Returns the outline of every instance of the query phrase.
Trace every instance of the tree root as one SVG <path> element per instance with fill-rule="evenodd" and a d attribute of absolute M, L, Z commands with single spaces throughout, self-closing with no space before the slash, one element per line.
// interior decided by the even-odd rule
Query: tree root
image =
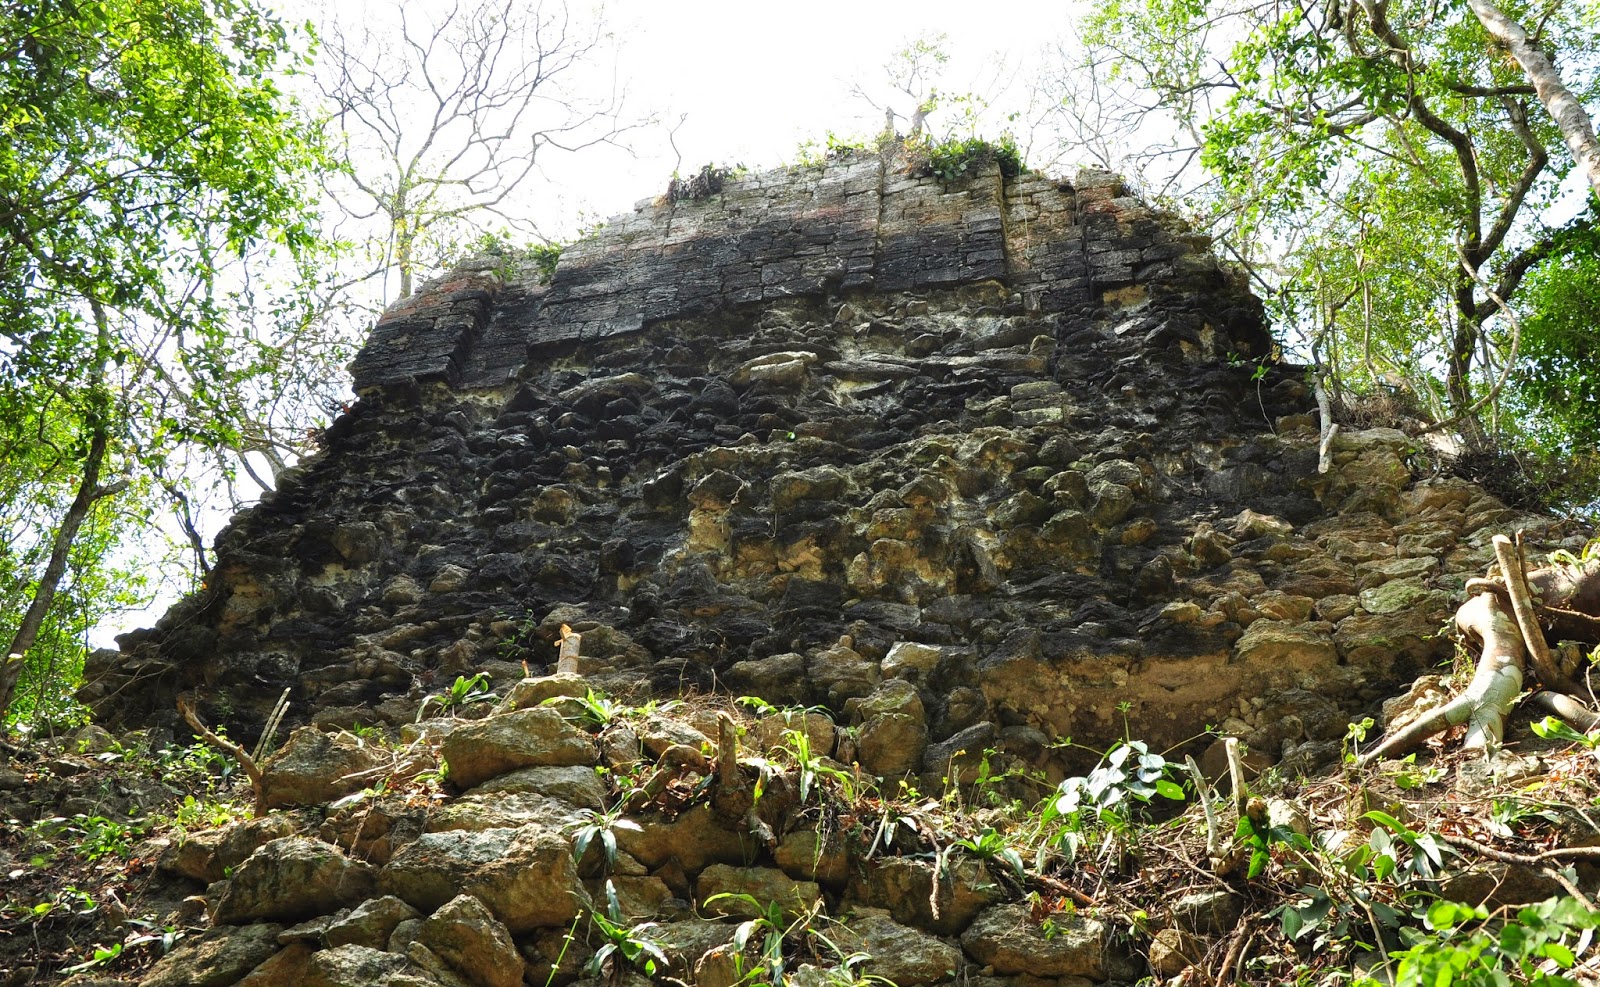
<path fill-rule="evenodd" d="M 1525 655 L 1529 674 L 1549 691 L 1536 694 L 1536 701 L 1584 731 L 1600 728 L 1600 717 L 1574 698 L 1585 690 L 1556 663 L 1547 644 L 1541 620 L 1560 630 L 1577 626 L 1591 634 L 1600 622 L 1593 614 L 1600 611 L 1600 564 L 1555 565 L 1527 574 L 1511 539 L 1499 534 L 1492 540 L 1502 579 L 1472 579 L 1465 584 L 1469 598 L 1455 613 L 1457 627 L 1465 637 L 1481 644 L 1480 657 L 1472 678 L 1463 692 L 1441 708 L 1429 712 L 1384 737 L 1380 744 L 1357 760 L 1359 766 L 1410 752 L 1434 735 L 1457 725 L 1467 726 L 1463 747 L 1490 750 L 1499 746 L 1505 721 L 1522 688 Z"/>
<path fill-rule="evenodd" d="M 1542 691 L 1530 697 L 1530 701 L 1539 705 L 1576 729 L 1586 733 L 1600 727 L 1600 715 L 1573 697 L 1564 693 L 1546 691 Z"/>
<path fill-rule="evenodd" d="M 1471 680 L 1463 692 L 1441 708 L 1430 711 L 1399 730 L 1386 736 L 1380 744 L 1356 760 L 1359 767 L 1382 759 L 1408 753 L 1434 735 L 1455 726 L 1466 724 L 1467 734 L 1462 745 L 1470 749 L 1486 749 L 1498 746 L 1503 735 L 1504 720 L 1522 689 L 1523 640 L 1520 631 L 1496 595 L 1479 595 L 1468 600 L 1456 612 L 1456 625 L 1465 634 L 1482 642 L 1482 653 Z"/>
<path fill-rule="evenodd" d="M 1525 572 L 1509 538 L 1497 534 L 1493 539 L 1494 549 L 1505 581 L 1512 610 L 1526 646 L 1532 670 L 1539 680 L 1548 687 L 1563 692 L 1574 693 L 1581 688 L 1561 672 L 1552 659 L 1534 607 Z"/>

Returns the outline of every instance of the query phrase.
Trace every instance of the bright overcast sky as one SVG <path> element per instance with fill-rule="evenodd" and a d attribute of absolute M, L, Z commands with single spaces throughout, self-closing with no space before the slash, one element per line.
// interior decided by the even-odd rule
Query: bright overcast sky
<path fill-rule="evenodd" d="M 992 7 L 956 0 L 817 0 L 793 4 L 721 0 L 684 4 L 648 0 L 618 0 L 606 6 L 606 18 L 621 44 L 618 67 L 634 111 L 654 113 L 663 125 L 633 138 L 637 158 L 615 153 L 588 153 L 581 160 L 549 161 L 546 172 L 559 183 L 563 212 L 583 209 L 594 219 L 628 210 L 636 200 L 663 193 L 676 163 L 664 127 L 685 117 L 674 138 L 686 173 L 710 162 L 768 168 L 792 160 L 803 139 L 822 140 L 830 129 L 844 136 L 876 132 L 884 117 L 851 92 L 856 83 L 882 91 L 885 61 L 915 38 L 948 35 L 943 47 L 951 57 L 938 84 L 942 92 L 979 92 L 1002 104 L 1025 99 L 1027 74 L 1016 71 L 1035 61 L 1042 46 L 1065 32 L 1070 4 L 1029 0 Z"/>

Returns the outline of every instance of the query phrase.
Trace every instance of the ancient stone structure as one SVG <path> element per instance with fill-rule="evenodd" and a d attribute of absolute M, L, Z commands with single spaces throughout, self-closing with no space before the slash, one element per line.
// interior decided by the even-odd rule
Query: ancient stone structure
<path fill-rule="evenodd" d="M 1549 545 L 1564 534 L 1551 519 L 1522 517 L 1472 485 L 1437 472 L 1421 445 L 1396 430 L 1350 431 L 1323 475 L 1304 372 L 1272 363 L 1260 306 L 1176 220 L 1140 206 L 1113 176 L 1086 171 L 1070 182 L 987 173 L 950 187 L 894 158 L 866 157 L 727 181 L 706 201 L 647 202 L 566 253 L 551 280 L 494 257 L 469 264 L 387 313 L 353 367 L 361 401 L 328 431 L 325 451 L 224 531 L 207 589 L 92 661 L 84 696 L 107 722 L 166 725 L 181 694 L 237 737 L 254 737 L 285 688 L 296 730 L 264 767 L 263 818 L 191 834 L 148 853 L 212 923 L 154 966 L 140 987 L 198 984 L 461 987 L 647 982 L 611 949 L 633 929 L 659 951 L 663 974 L 702 987 L 748 984 L 761 934 L 733 941 L 751 902 L 777 906 L 790 984 L 855 983 L 861 971 L 902 986 L 1081 987 L 1179 975 L 1240 923 L 1244 899 L 1220 883 L 1152 903 L 1135 937 L 1120 917 L 1060 905 L 1061 880 L 1029 902 L 1021 860 L 961 851 L 948 835 L 884 809 L 908 774 L 921 792 L 955 791 L 980 771 L 1029 778 L 1018 798 L 1078 767 L 1057 739 L 1104 747 L 1130 732 L 1164 748 L 1214 727 L 1294 770 L 1335 758 L 1349 717 L 1450 651 L 1439 629 L 1465 579 L 1482 573 L 1492 532 L 1520 527 Z M 498 700 L 442 715 L 450 685 L 490 673 Z M 671 710 L 600 706 L 593 693 L 703 696 Z M 551 673 L 564 624 L 580 635 L 576 668 Z M 333 727 L 385 725 L 388 745 Z M 734 706 L 735 694 L 818 711 Z"/>
<path fill-rule="evenodd" d="M 1332 472 L 1316 473 L 1316 420 L 1302 371 L 1273 364 L 1260 305 L 1179 220 L 1146 209 L 1110 174 L 1082 171 L 1071 181 L 988 172 L 951 186 L 896 159 L 861 154 L 809 168 L 730 178 L 705 201 L 647 201 L 566 252 L 551 280 L 496 257 L 473 261 L 387 312 L 352 368 L 361 401 L 328 430 L 325 450 L 224 531 L 207 589 L 92 661 L 84 696 L 101 716 L 124 722 L 172 721 L 175 696 L 192 692 L 207 717 L 251 737 L 286 687 L 294 723 L 410 722 L 424 696 L 481 669 L 503 685 L 550 665 L 561 623 L 583 633 L 582 673 L 611 693 L 717 691 L 826 707 L 859 727 L 855 757 L 879 775 L 931 768 L 955 750 L 994 750 L 1047 765 L 1054 736 L 1104 744 L 1130 729 L 1163 745 L 1220 725 L 1266 755 L 1326 756 L 1353 710 L 1449 652 L 1437 632 L 1455 590 L 1487 560 L 1486 526 L 1522 523 L 1550 535 L 1548 519 L 1523 521 L 1474 486 L 1429 472 L 1422 449 L 1398 431 L 1353 432 L 1341 440 Z"/>

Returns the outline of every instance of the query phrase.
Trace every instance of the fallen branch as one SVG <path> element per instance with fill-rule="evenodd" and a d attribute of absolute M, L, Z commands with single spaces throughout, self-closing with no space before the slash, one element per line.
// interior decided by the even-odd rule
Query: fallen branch
<path fill-rule="evenodd" d="M 1248 811 L 1249 797 L 1245 785 L 1244 771 L 1240 751 L 1240 743 L 1237 737 L 1227 737 L 1224 741 L 1224 748 L 1230 775 L 1237 816 L 1242 819 Z"/>
<path fill-rule="evenodd" d="M 1564 890 L 1592 912 L 1597 906 L 1586 894 L 1557 869 L 1547 864 L 1560 851 L 1554 850 L 1535 855 L 1528 855 L 1499 850 L 1466 837 L 1442 835 L 1444 842 L 1458 849 L 1466 849 L 1499 862 L 1533 867 L 1562 886 Z M 1570 848 L 1582 850 L 1595 850 L 1596 854 L 1584 856 L 1600 856 L 1600 848 Z"/>
<path fill-rule="evenodd" d="M 1198 764 L 1192 755 L 1186 757 L 1185 764 L 1194 784 L 1197 799 L 1200 803 L 1205 819 L 1207 834 L 1206 853 L 1213 867 L 1222 859 L 1223 848 L 1214 809 L 1211 804 L 1211 791 Z"/>
<path fill-rule="evenodd" d="M 266 814 L 264 799 L 265 790 L 263 774 L 256 761 L 238 744 L 217 734 L 204 725 L 192 705 L 181 696 L 177 701 L 177 709 L 196 734 L 213 746 L 233 756 L 250 780 L 254 797 L 253 816 L 258 819 Z"/>
<path fill-rule="evenodd" d="M 279 728 L 288 708 L 291 688 L 285 688 L 279 698 L 268 718 L 252 757 L 258 761 L 263 760 L 271 750 L 271 745 L 276 733 Z"/>
<path fill-rule="evenodd" d="M 1048 890 L 1072 900 L 1078 907 L 1094 907 L 1097 903 L 1095 899 L 1074 887 L 1054 878 L 1044 875 L 1033 875 L 1032 879 Z"/>
<path fill-rule="evenodd" d="M 1554 860 L 1569 859 L 1600 860 L 1600 846 L 1578 847 L 1557 847 L 1534 854 L 1521 854 L 1494 848 L 1467 837 L 1442 834 L 1444 841 L 1503 862 L 1539 866 Z"/>

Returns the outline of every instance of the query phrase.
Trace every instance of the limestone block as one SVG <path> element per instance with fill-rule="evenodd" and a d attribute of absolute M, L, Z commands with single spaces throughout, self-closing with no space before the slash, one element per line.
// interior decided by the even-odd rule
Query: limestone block
<path fill-rule="evenodd" d="M 860 909 L 850 916 L 847 922 L 837 930 L 837 942 L 845 952 L 865 952 L 870 958 L 864 969 L 870 975 L 881 977 L 901 987 L 913 987 L 950 980 L 963 969 L 966 961 L 960 949 L 936 937 L 896 922 L 885 911 L 877 909 Z"/>
<path fill-rule="evenodd" d="M 540 766 L 594 765 L 599 755 L 593 738 L 549 708 L 535 707 L 492 716 L 484 720 L 460 726 L 443 738 L 441 752 L 450 770 L 451 782 L 465 788 L 470 788 L 501 774 L 523 767 Z"/>
<path fill-rule="evenodd" d="M 963 948 L 973 959 L 1000 974 L 1027 974 L 1050 977 L 1079 976 L 1099 981 L 1106 979 L 1106 929 L 1099 921 L 1077 914 L 1053 917 L 1053 935 L 1048 936 L 1033 919 L 1026 904 L 992 906 L 979 915 L 961 937 Z"/>
<path fill-rule="evenodd" d="M 696 892 L 702 911 L 708 914 L 750 918 L 758 917 L 769 904 L 778 904 L 790 920 L 806 914 L 821 900 L 821 888 L 814 882 L 794 879 L 782 870 L 762 867 L 735 867 L 724 864 L 713 864 L 702 871 L 696 884 Z M 737 896 L 730 898 L 716 898 L 724 894 Z M 741 896 L 748 896 L 754 903 Z"/>
<path fill-rule="evenodd" d="M 291 921 L 331 911 L 343 905 L 366 899 L 374 885 L 375 869 L 365 862 L 350 859 L 332 845 L 308 837 L 290 836 L 265 843 L 237 868 L 217 904 L 213 920 L 230 925 L 264 921 Z"/>
<path fill-rule="evenodd" d="M 276 937 L 282 926 L 262 923 L 239 927 L 220 925 L 209 930 L 198 938 L 182 943 L 170 954 L 163 958 L 139 981 L 140 987 L 228 987 L 279 951 Z"/>
<path fill-rule="evenodd" d="M 477 898 L 462 894 L 445 903 L 422 923 L 415 941 L 426 947 L 467 980 L 478 987 L 519 987 L 523 980 L 523 961 L 511 939 L 510 933 Z"/>
<path fill-rule="evenodd" d="M 263 802 L 268 809 L 299 805 L 317 805 L 327 803 L 368 786 L 372 780 L 361 774 L 375 766 L 384 755 L 373 749 L 359 737 L 342 731 L 332 734 L 308 727 L 295 730 L 284 745 L 263 766 Z"/>

